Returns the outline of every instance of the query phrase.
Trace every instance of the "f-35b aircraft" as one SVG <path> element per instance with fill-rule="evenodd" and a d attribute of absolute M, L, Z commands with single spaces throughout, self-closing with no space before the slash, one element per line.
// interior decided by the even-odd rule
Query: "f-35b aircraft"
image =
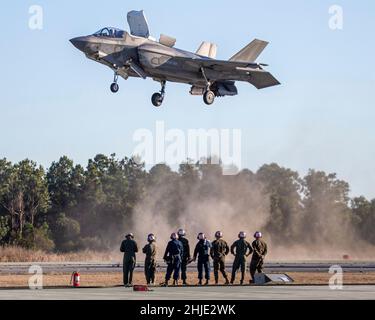
<path fill-rule="evenodd" d="M 114 80 L 110 87 L 111 91 L 115 93 L 119 91 L 118 79 L 119 75 L 126 80 L 129 77 L 150 78 L 161 83 L 161 92 L 154 93 L 151 100 L 154 106 L 159 107 L 164 101 L 166 81 L 184 83 L 191 85 L 190 95 L 202 95 L 205 103 L 210 106 L 216 97 L 231 96 L 237 95 L 238 92 L 234 81 L 246 81 L 260 89 L 281 84 L 268 71 L 264 70 L 265 64 L 254 62 L 269 43 L 261 40 L 255 39 L 227 61 L 216 59 L 217 46 L 213 43 L 203 42 L 195 53 L 175 48 L 176 39 L 162 34 L 158 42 L 150 36 L 149 27 L 143 11 L 132 11 L 126 16 L 130 27 L 130 33 L 116 28 L 106 27 L 92 35 L 74 38 L 70 40 L 75 47 L 85 53 L 86 57 L 107 66 L 114 71 Z"/>

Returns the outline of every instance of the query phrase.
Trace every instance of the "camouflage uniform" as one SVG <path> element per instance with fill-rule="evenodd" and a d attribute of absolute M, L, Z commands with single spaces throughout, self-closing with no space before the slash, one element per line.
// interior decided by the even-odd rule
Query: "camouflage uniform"
<path fill-rule="evenodd" d="M 184 283 L 186 283 L 187 275 L 186 270 L 187 272 L 187 267 L 188 263 L 191 258 L 190 253 L 190 248 L 188 238 L 187 240 L 184 236 L 180 236 L 179 239 L 183 246 L 183 253 L 181 263 L 181 279 L 182 279 Z"/>
<path fill-rule="evenodd" d="M 256 271 L 257 271 L 262 274 L 263 270 L 263 266 L 264 258 L 267 253 L 267 244 L 261 239 L 257 239 L 252 242 L 253 254 L 250 265 L 250 272 L 252 280 L 254 280 L 254 276 Z"/>
<path fill-rule="evenodd" d="M 227 243 L 227 242 L 222 239 L 217 239 L 212 242 L 211 256 L 213 260 L 214 271 L 215 283 L 218 283 L 219 270 L 220 270 L 223 276 L 228 283 L 228 279 L 227 274 L 225 270 L 225 256 L 228 255 L 229 251 L 229 247 Z"/>
<path fill-rule="evenodd" d="M 155 242 L 152 241 L 145 245 L 143 249 L 143 253 L 146 254 L 145 261 L 145 268 L 144 270 L 147 283 L 148 284 L 153 284 L 155 280 L 156 260 L 156 247 Z"/>
<path fill-rule="evenodd" d="M 120 251 L 124 253 L 123 262 L 123 279 L 124 285 L 131 285 L 132 283 L 133 272 L 135 267 L 136 261 L 136 254 L 138 251 L 138 247 L 136 242 L 132 239 L 125 239 L 121 244 Z"/>
<path fill-rule="evenodd" d="M 253 251 L 249 242 L 248 242 L 244 239 L 239 239 L 233 243 L 230 249 L 232 254 L 236 256 L 233 263 L 231 281 L 232 284 L 235 280 L 236 273 L 239 268 L 240 268 L 241 272 L 241 283 L 243 283 L 246 267 L 246 256 L 250 255 Z"/>

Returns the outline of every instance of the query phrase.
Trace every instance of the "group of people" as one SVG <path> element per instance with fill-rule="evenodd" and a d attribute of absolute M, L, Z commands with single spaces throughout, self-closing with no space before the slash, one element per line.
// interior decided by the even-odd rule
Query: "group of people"
<path fill-rule="evenodd" d="M 267 253 L 267 245 L 262 238 L 262 233 L 258 231 L 254 234 L 255 240 L 250 244 L 246 239 L 246 232 L 241 231 L 238 235 L 238 239 L 229 247 L 227 242 L 223 238 L 223 234 L 220 230 L 215 233 L 215 240 L 212 242 L 207 239 L 204 233 L 199 233 L 197 237 L 198 241 L 196 245 L 192 257 L 190 253 L 190 247 L 185 230 L 181 229 L 176 232 L 172 233 L 164 254 L 163 258 L 167 265 L 164 286 L 168 286 L 171 279 L 173 276 L 173 285 L 177 285 L 181 274 L 182 283 L 187 286 L 187 267 L 190 262 L 197 261 L 199 286 L 203 284 L 203 277 L 205 280 L 204 285 L 208 285 L 210 280 L 211 266 L 210 260 L 213 259 L 215 285 L 219 283 L 219 270 L 225 280 L 225 284 L 233 284 L 235 280 L 237 271 L 240 269 L 241 273 L 240 284 L 244 283 L 246 264 L 246 258 L 252 254 L 250 265 L 250 283 L 254 282 L 254 277 L 256 272 L 262 273 L 264 260 Z M 136 254 L 139 250 L 133 234 L 129 232 L 121 245 L 120 251 L 124 253 L 123 266 L 123 280 L 125 286 L 132 286 L 133 274 L 136 263 Z M 157 249 L 155 244 L 156 238 L 154 234 L 149 234 L 147 238 L 147 244 L 143 247 L 142 251 L 145 255 L 145 263 L 144 270 L 147 284 L 151 285 L 155 284 L 156 258 Z M 234 257 L 230 282 L 229 280 L 225 264 L 226 256 L 231 253 Z"/>

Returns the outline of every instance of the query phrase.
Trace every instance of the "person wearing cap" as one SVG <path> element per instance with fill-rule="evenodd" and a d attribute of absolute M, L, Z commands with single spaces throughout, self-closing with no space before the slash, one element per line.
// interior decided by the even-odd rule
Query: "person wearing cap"
<path fill-rule="evenodd" d="M 250 283 L 254 283 L 254 277 L 257 270 L 259 274 L 263 272 L 263 265 L 265 257 L 267 253 L 267 246 L 266 242 L 262 239 L 262 233 L 258 231 L 256 231 L 254 235 L 255 240 L 252 243 L 253 253 L 252 258 L 250 264 L 250 272 L 251 278 Z"/>
<path fill-rule="evenodd" d="M 178 231 L 179 241 L 182 243 L 183 247 L 183 252 L 181 264 L 181 278 L 183 282 L 184 285 L 188 285 L 187 281 L 187 266 L 191 260 L 190 252 L 190 248 L 188 239 L 186 237 L 186 233 L 184 229 L 179 229 Z"/>
<path fill-rule="evenodd" d="M 132 233 L 128 233 L 125 238 L 127 238 L 126 239 L 122 241 L 120 249 L 120 251 L 124 253 L 123 262 L 123 280 L 124 286 L 130 286 L 132 285 L 133 273 L 136 263 L 136 254 L 138 251 L 138 247 L 136 241 L 134 240 L 134 236 Z"/>
<path fill-rule="evenodd" d="M 146 255 L 145 260 L 145 265 L 144 269 L 146 280 L 148 285 L 154 285 L 155 280 L 156 260 L 156 245 L 155 243 L 156 239 L 154 234 L 149 234 L 147 238 L 148 244 L 145 245 L 142 250 L 145 255 Z"/>
<path fill-rule="evenodd" d="M 227 274 L 225 270 L 225 257 L 228 255 L 229 251 L 229 247 L 226 241 L 221 238 L 223 238 L 223 234 L 221 231 L 217 231 L 215 234 L 216 241 L 215 239 L 212 243 L 212 247 L 210 253 L 211 256 L 213 260 L 215 283 L 216 284 L 218 284 L 219 271 L 219 269 L 222 274 L 225 280 L 225 284 L 229 284 L 229 282 Z"/>
<path fill-rule="evenodd" d="M 205 285 L 209 285 L 210 275 L 210 263 L 209 259 L 210 255 L 210 250 L 212 246 L 210 241 L 206 239 L 206 237 L 204 233 L 199 233 L 197 237 L 198 241 L 198 242 L 195 248 L 193 257 L 194 261 L 196 261 L 198 256 L 198 261 L 197 265 L 198 271 L 198 277 L 199 281 L 198 285 L 202 285 L 203 273 L 203 267 L 204 269 L 206 282 L 205 280 Z"/>
<path fill-rule="evenodd" d="M 233 243 L 230 249 L 231 252 L 235 257 L 232 268 L 231 284 L 233 284 L 235 280 L 236 274 L 239 268 L 241 271 L 241 275 L 240 284 L 242 285 L 244 280 L 246 268 L 246 257 L 250 255 L 253 251 L 251 246 L 250 243 L 245 240 L 246 236 L 246 232 L 241 231 L 238 235 L 238 240 Z"/>
<path fill-rule="evenodd" d="M 181 265 L 181 261 L 183 254 L 183 247 L 182 243 L 178 239 L 178 234 L 174 232 L 171 234 L 170 239 L 166 248 L 163 258 L 167 265 L 167 269 L 164 286 L 168 286 L 168 284 L 173 272 L 173 277 L 174 281 L 173 285 L 178 285 L 178 282 Z"/>

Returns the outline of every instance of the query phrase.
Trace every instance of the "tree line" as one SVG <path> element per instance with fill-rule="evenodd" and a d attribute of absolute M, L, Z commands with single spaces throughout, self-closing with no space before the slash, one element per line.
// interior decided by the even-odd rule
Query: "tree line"
<path fill-rule="evenodd" d="M 254 208 L 254 190 L 266 201 L 267 217 L 263 229 L 271 235 L 273 241 L 308 243 L 323 241 L 345 241 L 349 231 L 357 238 L 371 245 L 375 245 L 375 199 L 369 200 L 363 196 L 351 198 L 349 184 L 337 178 L 337 174 L 311 170 L 302 178 L 298 172 L 280 166 L 275 163 L 262 165 L 255 173 L 245 168 L 233 176 L 222 175 L 222 165 L 188 161 L 181 163 L 177 172 L 164 164 L 157 164 L 149 170 L 135 158 L 118 159 L 115 154 L 109 156 L 98 154 L 93 159 L 89 159 L 86 167 L 76 164 L 64 155 L 47 169 L 28 159 L 13 164 L 6 159 L 0 159 L 0 245 L 18 245 L 26 248 L 60 252 L 67 252 L 85 249 L 98 250 L 107 250 L 117 245 L 124 234 L 124 230 L 130 230 L 137 219 L 137 206 L 154 195 L 155 189 L 160 191 L 153 203 L 153 209 L 158 210 L 166 221 L 174 221 L 183 215 L 189 203 L 213 199 L 239 204 L 232 209 L 239 215 L 247 208 Z"/>

